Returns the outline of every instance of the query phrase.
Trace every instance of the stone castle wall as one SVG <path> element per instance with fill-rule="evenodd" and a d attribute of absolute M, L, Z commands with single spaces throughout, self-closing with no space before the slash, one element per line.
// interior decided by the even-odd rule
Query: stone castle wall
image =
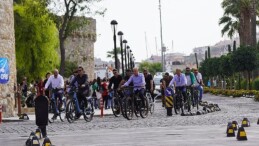
<path fill-rule="evenodd" d="M 73 61 L 71 62 L 76 62 L 78 65 L 83 67 L 89 78 L 91 81 L 94 77 L 94 44 L 96 41 L 96 20 L 91 18 L 80 17 L 79 20 L 85 19 L 87 20 L 87 24 L 83 27 L 73 32 L 71 36 L 67 39 L 65 43 L 66 51 L 66 60 Z"/>
<path fill-rule="evenodd" d="M 15 49 L 15 44 L 14 27 L 14 23 L 13 4 L 13 0 L 1 0 L 0 7 L 0 57 L 5 57 L 9 59 L 10 74 L 9 81 L 7 84 L 0 84 L 0 104 L 4 105 L 3 116 L 5 117 L 14 116 L 15 113 L 14 108 L 15 104 L 14 91 L 14 86 L 16 82 L 16 70 Z"/>

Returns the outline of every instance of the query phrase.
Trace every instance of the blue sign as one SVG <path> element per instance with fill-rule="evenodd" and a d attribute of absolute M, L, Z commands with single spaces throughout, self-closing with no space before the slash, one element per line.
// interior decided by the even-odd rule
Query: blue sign
<path fill-rule="evenodd" d="M 4 84 L 8 83 L 9 79 L 10 71 L 9 66 L 9 62 L 7 58 L 0 58 L 0 84 Z"/>

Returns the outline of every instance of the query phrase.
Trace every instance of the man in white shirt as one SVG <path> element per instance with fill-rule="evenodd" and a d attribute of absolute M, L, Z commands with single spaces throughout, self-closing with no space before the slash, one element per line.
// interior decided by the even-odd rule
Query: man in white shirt
<path fill-rule="evenodd" d="M 198 72 L 198 69 L 194 68 L 193 71 L 194 69 L 195 83 L 194 85 L 197 90 L 199 90 L 200 95 L 199 96 L 199 101 L 201 102 L 202 101 L 203 93 L 203 86 L 204 86 L 201 73 Z"/>
<path fill-rule="evenodd" d="M 62 104 L 62 100 L 64 89 L 63 91 L 64 87 L 64 80 L 62 76 L 60 75 L 58 70 L 56 68 L 54 71 L 54 74 L 50 76 L 46 84 L 45 85 L 44 89 L 46 90 L 49 86 L 51 83 L 52 91 L 52 95 L 51 97 L 54 103 L 53 105 L 53 109 L 56 109 L 55 114 L 53 118 L 57 118 L 56 117 L 59 113 L 59 109 L 61 108 Z M 56 103 L 58 97 L 59 101 L 59 108 L 56 107 Z"/>

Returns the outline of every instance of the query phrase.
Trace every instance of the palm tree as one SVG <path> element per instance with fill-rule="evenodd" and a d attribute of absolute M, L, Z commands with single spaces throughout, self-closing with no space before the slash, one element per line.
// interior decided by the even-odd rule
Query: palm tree
<path fill-rule="evenodd" d="M 115 53 L 113 52 L 115 52 L 113 48 L 112 51 L 108 51 L 106 52 L 107 54 L 107 58 L 110 58 L 115 59 Z M 120 48 L 116 48 L 117 54 L 119 57 L 121 54 L 121 49 Z M 120 60 L 119 59 L 117 60 L 118 64 L 118 68 L 116 69 L 120 70 L 120 65 L 121 67 L 120 62 Z M 118 56 L 117 58 L 119 58 Z"/>
<path fill-rule="evenodd" d="M 115 55 L 114 50 L 113 48 L 112 51 L 108 51 L 106 52 L 107 54 L 107 58 L 111 58 L 114 59 L 115 57 L 114 53 Z M 121 54 L 121 49 L 120 48 L 116 48 L 117 54 L 119 57 Z"/>
<path fill-rule="evenodd" d="M 252 37 L 251 20 L 250 22 L 252 15 L 252 1 L 250 0 L 223 0 L 222 5 L 221 3 L 223 10 L 224 8 L 224 14 L 222 18 L 221 16 L 219 23 L 220 25 L 225 24 L 221 32 L 222 34 L 223 35 L 227 33 L 227 34 L 231 39 L 237 31 L 238 35 L 239 33 L 240 40 L 240 44 L 243 45 L 251 45 L 252 43 Z M 257 2 L 257 4 L 258 6 L 259 2 Z"/>

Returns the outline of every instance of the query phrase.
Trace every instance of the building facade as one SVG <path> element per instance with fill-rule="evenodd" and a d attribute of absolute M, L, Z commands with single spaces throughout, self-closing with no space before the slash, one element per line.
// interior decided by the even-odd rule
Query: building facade
<path fill-rule="evenodd" d="M 67 39 L 65 43 L 66 51 L 66 60 L 67 60 L 71 62 L 75 62 L 78 66 L 82 66 L 87 74 L 88 74 L 89 79 L 92 80 L 94 79 L 94 70 L 95 66 L 94 59 L 94 44 L 96 41 L 96 20 L 92 18 L 79 17 L 78 16 L 77 21 L 87 21 L 87 24 L 79 29 L 73 32 Z"/>
<path fill-rule="evenodd" d="M 15 44 L 14 27 L 14 23 L 13 4 L 13 0 L 2 0 L 0 4 L 0 58 L 7 58 L 9 62 L 10 73 L 9 78 L 9 82 L 6 84 L 0 84 L 0 103 L 3 107 L 3 116 L 6 117 L 14 116 L 15 114 L 15 100 L 14 87 L 16 83 L 16 69 L 15 48 Z"/>

